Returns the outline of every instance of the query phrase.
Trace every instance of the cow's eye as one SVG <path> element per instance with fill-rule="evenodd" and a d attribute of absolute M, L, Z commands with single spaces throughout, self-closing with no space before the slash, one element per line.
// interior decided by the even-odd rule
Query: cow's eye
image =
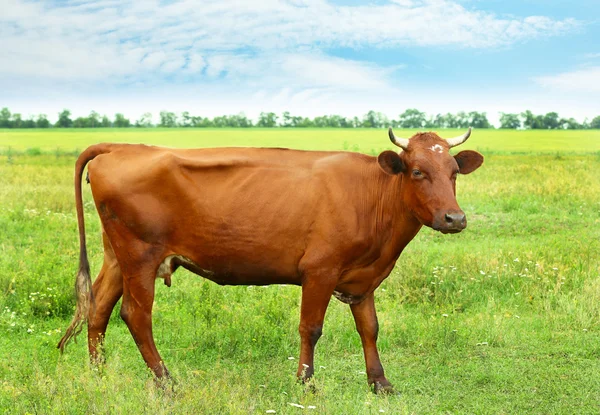
<path fill-rule="evenodd" d="M 417 169 L 413 169 L 412 173 L 413 177 L 418 178 L 422 177 L 423 175 L 421 171 Z"/>

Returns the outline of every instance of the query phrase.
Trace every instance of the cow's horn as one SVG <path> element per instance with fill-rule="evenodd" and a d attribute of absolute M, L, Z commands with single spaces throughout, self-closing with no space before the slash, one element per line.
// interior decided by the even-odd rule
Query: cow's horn
<path fill-rule="evenodd" d="M 471 127 L 469 127 L 467 132 L 463 135 L 452 138 L 446 139 L 447 142 L 450 148 L 454 147 L 463 143 L 468 139 L 471 133 Z"/>
<path fill-rule="evenodd" d="M 389 127 L 388 131 L 391 142 L 405 150 L 407 150 L 408 144 L 409 144 L 409 140 L 405 138 L 399 138 L 395 136 L 392 130 L 392 127 Z"/>

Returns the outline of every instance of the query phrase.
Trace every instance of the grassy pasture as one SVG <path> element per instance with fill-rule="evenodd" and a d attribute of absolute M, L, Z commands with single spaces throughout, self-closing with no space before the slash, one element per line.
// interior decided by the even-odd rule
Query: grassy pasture
<path fill-rule="evenodd" d="M 72 184 L 74 153 L 92 143 L 105 141 L 150 143 L 181 147 L 245 145 L 360 151 L 371 155 L 392 147 L 384 130 L 151 130 L 39 131 L 0 131 L 0 413 L 220 413 L 231 414 L 263 413 L 271 409 L 280 414 L 311 413 L 341 414 L 600 413 L 600 179 L 600 131 L 475 131 L 465 148 L 479 149 L 487 157 L 482 169 L 458 179 L 458 198 L 469 219 L 469 228 L 459 235 L 442 235 L 424 228 L 401 256 L 395 269 L 375 294 L 381 330 L 378 344 L 387 377 L 403 395 L 376 397 L 367 389 L 361 345 L 348 306 L 332 300 L 325 320 L 324 335 L 317 346 L 314 391 L 297 384 L 294 377 L 299 346 L 298 325 L 300 289 L 292 286 L 221 287 L 181 270 L 174 275 L 172 288 L 158 284 L 154 313 L 154 334 L 161 353 L 177 382 L 174 393 L 156 389 L 130 334 L 114 310 L 106 340 L 107 364 L 98 370 L 88 366 L 84 335 L 60 357 L 55 346 L 70 320 L 74 306 L 73 287 L 78 251 Z M 102 257 L 99 226 L 88 187 L 84 185 L 88 243 L 93 272 L 98 272 Z M 457 135 L 459 131 L 442 131 L 443 136 Z"/>
<path fill-rule="evenodd" d="M 21 152 L 28 150 L 34 153 L 38 151 L 58 153 L 80 151 L 92 144 L 103 142 L 139 143 L 180 147 L 260 146 L 269 147 L 284 147 L 315 150 L 347 150 L 374 153 L 390 147 L 386 132 L 381 130 L 363 129 L 166 129 L 155 128 L 151 129 L 79 129 L 59 130 L 0 130 L 0 152 L 6 153 L 10 150 Z M 462 147 L 486 152 L 517 153 L 527 152 L 540 153 L 591 153 L 600 151 L 600 130 L 551 130 L 547 131 L 539 130 L 520 131 L 510 130 L 482 130 L 473 132 L 475 140 L 471 139 Z M 442 135 L 450 137 L 465 133 L 461 130 L 443 130 Z M 415 131 L 397 129 L 395 135 L 410 137 Z"/>

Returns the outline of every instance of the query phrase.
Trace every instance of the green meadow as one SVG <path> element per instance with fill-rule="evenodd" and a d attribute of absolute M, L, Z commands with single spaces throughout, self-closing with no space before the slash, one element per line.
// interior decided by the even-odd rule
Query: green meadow
<path fill-rule="evenodd" d="M 600 410 L 600 131 L 528 131 L 476 130 L 464 147 L 483 152 L 486 161 L 478 171 L 457 179 L 458 202 L 468 216 L 469 228 L 457 235 L 443 235 L 425 227 L 401 255 L 396 267 L 375 294 L 380 325 L 379 348 L 387 376 L 401 395 L 375 396 L 367 385 L 361 344 L 348 306 L 332 298 L 315 356 L 316 373 L 309 387 L 296 383 L 295 374 L 299 349 L 298 332 L 300 289 L 294 286 L 222 287 L 183 270 L 175 272 L 171 289 L 157 281 L 153 329 L 158 348 L 174 378 L 172 388 L 157 388 L 116 308 L 106 335 L 106 365 L 94 368 L 88 361 L 85 333 L 61 355 L 55 347 L 71 318 L 75 304 L 73 289 L 78 258 L 78 241 L 73 192 L 73 165 L 78 152 L 97 142 L 133 142 L 177 147 L 262 146 L 357 151 L 372 155 L 393 147 L 385 130 L 207 129 L 0 130 L 0 413 L 31 414 L 251 414 L 383 414 L 598 414 Z M 93 273 L 98 272 L 102 261 L 100 227 L 88 186 L 84 184 L 87 239 Z M 438 132 L 445 137 L 459 135 L 458 129 Z M 397 130 L 396 135 L 411 136 L 412 131 Z"/>

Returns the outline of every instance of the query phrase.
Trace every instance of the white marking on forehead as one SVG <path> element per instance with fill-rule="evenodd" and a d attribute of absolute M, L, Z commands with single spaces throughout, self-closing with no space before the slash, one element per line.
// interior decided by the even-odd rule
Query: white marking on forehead
<path fill-rule="evenodd" d="M 431 151 L 441 153 L 443 152 L 443 147 L 439 144 L 434 144 L 430 149 Z"/>

